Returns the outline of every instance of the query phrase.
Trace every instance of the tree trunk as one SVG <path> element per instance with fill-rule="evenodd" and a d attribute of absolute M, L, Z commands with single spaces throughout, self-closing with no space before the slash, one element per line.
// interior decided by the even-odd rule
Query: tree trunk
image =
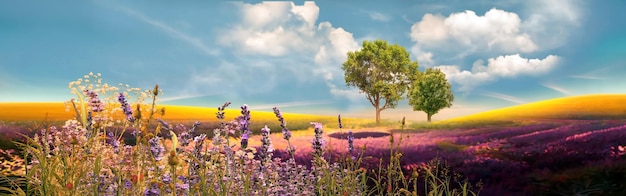
<path fill-rule="evenodd" d="M 431 122 L 431 120 L 432 114 L 427 114 L 427 121 L 430 122 Z"/>
<path fill-rule="evenodd" d="M 376 124 L 378 125 L 380 121 L 380 115 L 381 109 L 380 108 L 376 108 Z"/>

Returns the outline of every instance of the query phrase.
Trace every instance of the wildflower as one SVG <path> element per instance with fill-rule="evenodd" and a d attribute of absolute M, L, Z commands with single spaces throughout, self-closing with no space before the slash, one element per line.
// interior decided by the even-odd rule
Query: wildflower
<path fill-rule="evenodd" d="M 341 115 L 338 115 L 338 124 L 340 129 L 343 128 L 341 119 Z"/>
<path fill-rule="evenodd" d="M 224 118 L 224 112 L 225 108 L 229 106 L 232 103 L 230 102 L 226 102 L 222 105 L 224 106 L 218 107 L 218 112 L 216 114 L 217 118 L 221 120 L 225 119 Z"/>
<path fill-rule="evenodd" d="M 92 128 L 93 122 L 92 124 L 93 118 L 92 111 L 89 111 L 87 115 L 87 125 L 85 126 L 87 130 L 91 130 Z M 87 131 L 86 136 L 89 137 L 90 132 L 88 132 Z"/>
<path fill-rule="evenodd" d="M 71 182 L 67 182 L 69 183 L 66 183 L 65 188 L 68 189 L 72 189 L 73 188 L 73 184 Z"/>
<path fill-rule="evenodd" d="M 248 133 L 244 133 L 243 135 L 242 133 L 241 140 L 241 148 L 243 149 L 247 148 L 248 143 L 249 135 Z"/>
<path fill-rule="evenodd" d="M 159 137 L 155 137 L 149 140 L 150 148 L 152 154 L 156 161 L 160 161 L 163 157 L 164 153 L 164 148 L 160 143 L 160 139 Z"/>
<path fill-rule="evenodd" d="M 317 122 L 311 122 L 312 125 L 314 125 L 315 134 L 315 138 L 312 141 L 312 146 L 315 151 L 316 155 L 321 156 L 323 155 L 324 147 L 326 142 L 323 138 L 323 133 L 322 124 Z"/>
<path fill-rule="evenodd" d="M 181 146 L 185 147 L 188 146 L 191 140 L 191 135 L 187 132 L 186 131 L 181 133 L 180 134 L 180 140 Z"/>
<path fill-rule="evenodd" d="M 107 133 L 108 141 L 107 143 L 111 145 L 112 147 L 113 145 L 114 151 L 115 153 L 119 153 L 120 149 L 119 151 L 119 146 L 120 142 L 116 139 L 111 131 L 110 131 Z"/>
<path fill-rule="evenodd" d="M 291 133 L 289 129 L 287 129 L 285 120 L 284 119 L 280 111 L 280 110 L 276 107 L 273 108 L 275 114 L 278 119 L 278 120 L 281 124 L 280 125 L 282 129 L 283 139 L 288 140 L 290 139 L 291 135 Z"/>
<path fill-rule="evenodd" d="M 189 191 L 189 185 L 188 181 L 190 181 L 184 176 L 178 176 L 179 181 L 183 183 L 179 184 L 176 184 L 175 188 L 181 192 L 185 192 Z"/>
<path fill-rule="evenodd" d="M 161 181 L 165 184 L 168 184 L 172 182 L 171 174 L 164 174 L 162 177 Z"/>
<path fill-rule="evenodd" d="M 132 182 L 130 180 L 126 179 L 124 184 L 126 189 L 131 189 L 132 187 Z"/>
<path fill-rule="evenodd" d="M 132 109 L 130 105 L 128 103 L 123 93 L 119 93 L 118 100 L 121 105 L 121 109 L 122 109 L 124 114 L 126 115 L 126 119 L 131 123 L 135 121 L 135 120 L 132 114 Z"/>
<path fill-rule="evenodd" d="M 194 138 L 194 145 L 195 143 L 194 150 L 194 156 L 197 158 L 201 157 L 200 156 L 200 152 L 202 148 L 204 142 L 203 142 L 206 137 L 206 134 L 201 134 L 195 137 Z"/>
<path fill-rule="evenodd" d="M 244 104 L 245 105 L 241 106 L 241 115 L 242 113 L 240 120 L 240 128 L 242 133 L 241 138 L 241 148 L 243 149 L 247 148 L 248 142 L 251 132 L 249 129 L 250 113 L 250 111 L 248 109 L 248 105 Z"/>
<path fill-rule="evenodd" d="M 190 171 L 189 175 L 196 175 L 197 173 L 197 171 L 200 167 L 199 163 L 203 162 L 203 157 L 202 159 L 201 153 L 202 147 L 204 143 L 204 139 L 206 138 L 206 134 L 201 134 L 198 136 L 194 137 L 194 148 L 192 152 L 193 156 L 200 161 L 195 161 L 193 162 L 191 168 L 190 166 Z"/>
<path fill-rule="evenodd" d="M 159 87 L 158 84 L 156 84 L 152 92 L 154 96 L 158 96 Z"/>
<path fill-rule="evenodd" d="M 201 122 L 197 121 L 193 124 L 192 129 L 189 130 L 189 134 L 193 134 L 197 128 L 200 124 L 200 123 Z"/>
<path fill-rule="evenodd" d="M 354 144 L 354 138 L 352 130 L 349 130 L 347 137 L 348 143 L 348 149 L 350 154 L 352 154 L 354 149 L 353 142 Z"/>
<path fill-rule="evenodd" d="M 150 187 L 145 189 L 144 191 L 144 195 L 147 196 L 154 196 L 152 195 L 157 196 L 161 194 L 159 193 L 161 193 L 157 183 L 151 183 Z"/>
<path fill-rule="evenodd" d="M 166 128 L 166 130 L 172 130 L 171 126 L 169 125 L 170 124 L 161 119 L 156 119 L 162 126 Z"/>
<path fill-rule="evenodd" d="M 269 129 L 266 124 L 265 127 L 261 129 L 262 131 L 262 143 L 261 158 L 267 159 L 271 159 L 271 158 L 270 154 L 274 151 L 270 137 L 270 129 Z"/>
<path fill-rule="evenodd" d="M 85 95 L 89 97 L 88 105 L 90 106 L 92 111 L 95 112 L 100 112 L 104 110 L 104 103 L 99 99 L 97 94 L 95 92 L 88 90 L 84 90 Z"/>
<path fill-rule="evenodd" d="M 134 117 L 134 119 L 141 119 L 142 116 L 141 111 L 141 106 L 142 105 L 138 104 L 137 103 Z"/>
<path fill-rule="evenodd" d="M 168 163 L 170 166 L 174 166 L 178 165 L 180 161 L 176 153 L 177 152 L 178 144 L 178 139 L 176 135 L 173 131 L 170 131 L 172 144 L 171 145 L 170 155 L 169 155 L 168 159 Z"/>

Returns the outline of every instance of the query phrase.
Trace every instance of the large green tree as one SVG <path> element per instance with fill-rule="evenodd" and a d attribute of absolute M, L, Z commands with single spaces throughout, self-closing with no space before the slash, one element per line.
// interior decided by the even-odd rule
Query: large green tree
<path fill-rule="evenodd" d="M 418 77 L 419 71 L 417 62 L 411 62 L 409 54 L 404 47 L 396 44 L 390 45 L 385 40 L 376 40 L 374 41 L 363 41 L 362 49 L 352 52 L 347 53 L 348 58 L 343 64 L 342 68 L 345 73 L 345 79 L 347 86 L 358 87 L 361 92 L 366 94 L 366 97 L 376 110 L 376 123 L 380 123 L 380 112 L 389 108 L 395 108 L 399 100 L 403 97 L 412 81 Z"/>
<path fill-rule="evenodd" d="M 428 122 L 431 122 L 431 118 L 434 114 L 438 113 L 441 109 L 451 107 L 454 100 L 454 96 L 452 92 L 450 83 L 446 80 L 445 74 L 438 69 L 428 68 L 419 78 L 413 82 L 409 90 L 409 105 L 413 106 L 413 111 L 424 111 L 427 115 Z"/>

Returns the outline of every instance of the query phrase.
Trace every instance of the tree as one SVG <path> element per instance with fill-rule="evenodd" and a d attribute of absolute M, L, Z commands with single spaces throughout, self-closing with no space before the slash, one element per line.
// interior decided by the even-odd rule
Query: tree
<path fill-rule="evenodd" d="M 345 73 L 345 79 L 347 86 L 358 87 L 361 92 L 366 94 L 366 97 L 376 110 L 376 123 L 380 123 L 380 112 L 389 108 L 395 108 L 398 102 L 406 92 L 411 82 L 416 79 L 419 73 L 417 62 L 411 62 L 409 54 L 402 46 L 396 44 L 392 45 L 388 45 L 386 41 L 382 40 L 374 41 L 363 41 L 362 48 L 363 49 L 347 53 L 348 58 L 343 64 L 342 68 Z M 384 105 L 381 101 L 384 100 Z"/>
<path fill-rule="evenodd" d="M 413 111 L 424 111 L 427 115 L 428 122 L 431 122 L 431 117 L 442 109 L 451 107 L 454 99 L 450 84 L 445 77 L 445 74 L 438 69 L 428 68 L 423 75 L 421 75 L 419 79 L 415 80 L 411 86 L 409 92 L 409 105 L 413 106 Z"/>

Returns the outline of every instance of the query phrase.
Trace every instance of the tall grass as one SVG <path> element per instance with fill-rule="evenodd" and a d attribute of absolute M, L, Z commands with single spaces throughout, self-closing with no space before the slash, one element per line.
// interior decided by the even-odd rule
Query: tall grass
<path fill-rule="evenodd" d="M 26 136 L 26 142 L 18 144 L 24 151 L 26 163 L 24 174 L 25 186 L 16 186 L 21 182 L 11 179 L 0 179 L 11 186 L 0 189 L 16 195 L 418 195 L 418 175 L 430 186 L 423 191 L 427 195 L 477 195 L 467 183 L 462 184 L 460 191 L 450 186 L 450 179 L 438 174 L 438 166 L 415 167 L 408 179 L 402 169 L 398 143 L 391 136 L 389 164 L 370 170 L 362 167 L 363 155 L 367 148 L 363 147 L 360 152 L 354 152 L 349 133 L 349 152 L 334 157 L 326 156 L 327 144 L 324 138 L 322 122 L 310 122 L 316 134 L 311 143 L 313 149 L 310 167 L 297 163 L 290 140 L 290 132 L 276 107 L 275 113 L 281 124 L 283 139 L 288 142 L 290 157 L 286 159 L 272 157 L 275 151 L 270 137 L 271 129 L 266 125 L 261 129 L 262 146 L 248 146 L 253 119 L 245 105 L 241 107 L 241 115 L 231 121 L 225 121 L 223 110 L 229 106 L 228 102 L 218 109 L 216 117 L 220 123 L 212 132 L 212 137 L 200 132 L 198 123 L 193 123 L 189 129 L 183 124 L 173 125 L 161 119 L 167 114 L 166 109 L 158 106 L 158 98 L 161 93 L 157 85 L 153 90 L 144 91 L 134 88 L 113 87 L 101 81 L 100 74 L 90 74 L 69 84 L 71 89 L 78 98 L 70 103 L 76 115 L 74 119 L 67 120 L 61 127 L 47 126 L 31 137 Z M 124 139 L 129 133 L 134 139 L 134 145 L 126 144 Z M 233 137 L 240 140 L 239 144 L 230 142 Z M 340 117 L 337 127 L 342 127 Z M 134 97 L 135 103 L 129 103 Z"/>

